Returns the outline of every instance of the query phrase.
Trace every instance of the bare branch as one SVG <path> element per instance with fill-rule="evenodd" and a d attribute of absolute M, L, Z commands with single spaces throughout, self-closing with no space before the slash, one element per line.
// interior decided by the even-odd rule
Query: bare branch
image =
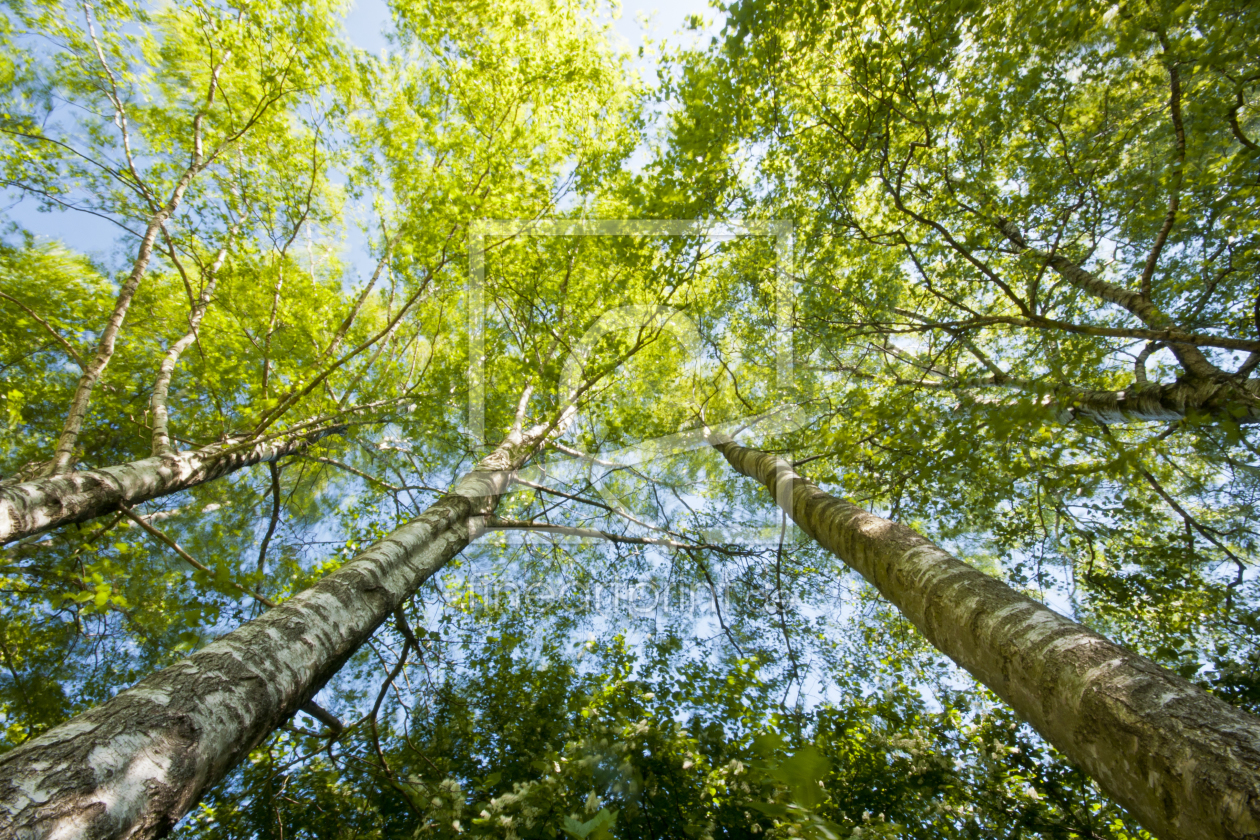
<path fill-rule="evenodd" d="M 152 525 L 142 517 L 138 516 L 128 507 L 122 506 L 121 511 L 129 519 L 137 524 L 148 533 L 172 549 L 180 558 L 197 569 L 214 577 L 214 571 L 194 558 L 166 534 Z M 276 607 L 275 603 L 235 581 L 231 581 L 232 586 L 267 607 Z"/>
<path fill-rule="evenodd" d="M 559 525 L 549 523 L 524 520 L 508 519 L 493 516 L 486 519 L 487 530 L 516 530 L 540 532 L 591 539 L 599 539 L 616 543 L 638 545 L 654 545 L 683 550 L 698 550 L 702 549 L 723 550 L 721 546 L 706 544 L 692 544 L 680 542 L 673 539 L 625 536 L 597 529 Z"/>
<path fill-rule="evenodd" d="M 6 299 L 18 306 L 29 316 L 45 328 L 48 332 L 62 347 L 77 365 L 82 369 L 86 369 L 86 365 L 81 355 L 49 322 L 42 318 L 18 299 L 0 291 L 0 298 Z"/>
<path fill-rule="evenodd" d="M 1160 256 L 1177 217 L 1184 178 L 1184 168 L 1186 153 L 1186 139 L 1181 110 L 1181 84 L 1177 63 L 1170 63 L 1168 69 L 1170 80 L 1170 109 L 1175 135 L 1175 149 L 1173 183 L 1170 188 L 1167 214 L 1149 254 L 1140 281 L 1140 293 L 1148 302 L 1152 296 L 1152 278 Z M 1169 48 L 1167 40 L 1161 31 L 1159 38 L 1166 56 Z"/>

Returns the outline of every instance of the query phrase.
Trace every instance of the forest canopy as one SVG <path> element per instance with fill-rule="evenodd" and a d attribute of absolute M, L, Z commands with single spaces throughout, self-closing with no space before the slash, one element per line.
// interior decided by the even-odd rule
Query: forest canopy
<path fill-rule="evenodd" d="M 384 50 L 355 46 L 347 2 L 4 0 L 0 17 L 0 423 L 0 838 L 960 838 L 1260 838 L 1260 440 L 1260 6 L 1236 0 L 1105 2 L 1006 0 L 733 0 L 690 18 L 684 35 L 628 50 L 605 0 L 390 0 Z"/>

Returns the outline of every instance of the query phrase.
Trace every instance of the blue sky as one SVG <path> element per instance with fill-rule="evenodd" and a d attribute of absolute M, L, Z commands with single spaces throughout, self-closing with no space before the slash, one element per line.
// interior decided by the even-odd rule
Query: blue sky
<path fill-rule="evenodd" d="M 700 14 L 710 21 L 715 20 L 719 14 L 708 6 L 708 0 L 623 0 L 621 16 L 614 26 L 629 48 L 636 50 L 643 42 L 645 36 L 657 40 L 664 38 L 677 42 L 677 33 L 688 15 Z M 357 0 L 347 20 L 349 35 L 356 45 L 362 48 L 375 51 L 387 46 L 381 33 L 389 18 L 386 0 Z M 646 29 L 641 22 L 645 17 L 647 21 Z"/>

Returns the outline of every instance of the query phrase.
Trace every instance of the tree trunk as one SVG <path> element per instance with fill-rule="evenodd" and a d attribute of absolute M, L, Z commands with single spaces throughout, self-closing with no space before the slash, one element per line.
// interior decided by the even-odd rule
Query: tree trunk
<path fill-rule="evenodd" d="M 185 335 L 171 345 L 164 356 L 155 382 L 150 402 L 152 421 L 152 454 L 156 457 L 169 457 L 177 454 L 170 441 L 167 403 L 170 383 L 175 367 L 184 350 L 196 341 L 200 324 L 212 298 L 219 272 L 226 258 L 231 238 L 235 232 L 235 226 L 228 235 L 228 240 L 218 252 L 204 280 L 204 286 L 198 299 L 191 307 L 188 320 L 189 328 Z"/>
<path fill-rule="evenodd" d="M 976 404 L 1002 406 L 1008 404 L 1004 398 L 986 396 L 974 397 L 966 396 L 967 391 L 979 387 L 1005 387 L 1044 395 L 1042 399 L 1058 422 L 1069 423 L 1081 417 L 1106 425 L 1136 422 L 1171 422 L 1197 414 L 1247 425 L 1260 423 L 1260 381 L 1249 379 L 1241 382 L 1227 379 L 1207 380 L 1185 375 L 1171 384 L 1137 383 L 1124 390 L 1112 391 L 1068 386 L 1046 387 L 1041 383 L 1008 377 L 986 377 L 957 384 L 947 383 L 939 387 L 959 391 L 962 399 Z"/>
<path fill-rule="evenodd" d="M 167 202 L 149 221 L 130 274 L 121 288 L 113 310 L 99 339 L 96 351 L 84 370 L 76 387 L 63 429 L 58 439 L 54 455 L 44 475 L 55 476 L 66 473 L 72 468 L 78 439 L 94 388 L 112 357 L 118 333 L 150 260 L 154 243 L 165 222 L 174 214 L 191 182 L 202 166 L 195 162 L 184 173 Z"/>
<path fill-rule="evenodd" d="M 1084 417 L 1105 424 L 1145 421 L 1175 421 L 1197 413 L 1242 424 L 1260 423 L 1260 400 L 1255 392 L 1259 383 L 1253 380 L 1240 383 L 1222 378 L 1215 380 L 1187 376 L 1169 384 L 1136 384 L 1123 391 L 1103 391 L 1079 388 L 1064 388 L 1055 390 L 1055 406 L 1060 420 Z"/>
<path fill-rule="evenodd" d="M 397 607 L 483 530 L 484 517 L 493 511 L 512 474 L 542 442 L 551 427 L 538 426 L 524 432 L 515 429 L 501 445 L 418 518 L 400 528 L 315 585 L 179 663 L 158 672 L 106 702 L 0 757 L 0 836 L 31 838 L 152 838 L 164 834 L 265 737 L 307 703 Z"/>
<path fill-rule="evenodd" d="M 1260 837 L 1260 719 L 1242 712 L 1167 671 L 968 566 L 907 527 L 883 519 L 828 494 L 795 473 L 788 462 L 715 435 L 709 440 L 737 471 L 766 485 L 793 520 L 816 541 L 866 578 L 917 627 L 930 642 L 1000 696 L 1052 744 L 1093 777 L 1103 790 L 1155 835 L 1166 840 L 1239 840 Z"/>
<path fill-rule="evenodd" d="M 276 440 L 234 450 L 232 444 L 216 445 L 167 457 L 154 457 L 102 469 L 81 471 L 9 485 L 0 485 L 0 546 L 59 526 L 86 521 L 118 510 L 123 505 L 129 506 L 186 489 L 252 465 L 303 451 L 311 444 L 335 430 Z"/>

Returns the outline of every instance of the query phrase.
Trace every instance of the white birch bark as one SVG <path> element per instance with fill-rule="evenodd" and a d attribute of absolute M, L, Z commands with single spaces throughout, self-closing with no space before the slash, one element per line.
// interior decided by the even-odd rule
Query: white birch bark
<path fill-rule="evenodd" d="M 181 491 L 249 466 L 303 451 L 333 429 L 317 434 L 278 439 L 236 449 L 231 442 L 164 457 L 154 457 L 101 469 L 80 471 L 14 484 L 0 485 L 0 546 L 63 525 L 86 521 L 151 499 Z"/>
<path fill-rule="evenodd" d="M 713 435 L 709 440 L 737 471 L 762 483 L 805 532 L 868 580 L 939 649 L 1000 696 L 1053 745 L 1080 766 L 1155 836 L 1168 840 L 1239 840 L 1260 837 L 1260 720 L 1208 694 L 1187 681 L 1015 591 L 999 581 L 966 565 L 907 527 L 883 519 L 828 494 L 794 472 L 790 464 L 775 456 L 737 445 L 727 437 Z"/>
<path fill-rule="evenodd" d="M 45 474 L 49 476 L 57 476 L 70 471 L 74 462 L 74 453 L 94 388 L 111 359 L 115 348 L 117 337 L 139 284 L 147 269 L 156 239 L 163 225 L 174 213 L 195 176 L 203 168 L 196 162 L 186 170 L 175 187 L 167 203 L 150 219 L 129 275 L 122 285 L 113 310 L 98 341 L 95 353 L 85 368 L 76 387 L 67 416 L 54 453 Z"/>
<path fill-rule="evenodd" d="M 1044 399 L 1058 421 L 1066 424 L 1083 417 L 1106 425 L 1134 422 L 1171 422 L 1197 414 L 1248 425 L 1260 422 L 1260 380 L 1237 381 L 1224 378 L 1210 380 L 1187 376 L 1170 383 L 1136 383 L 1127 389 L 1115 391 L 1090 389 L 1072 386 L 1060 386 L 1050 389 Z M 1027 383 L 1007 378 L 990 377 L 971 386 L 1005 386 L 1032 392 L 1044 388 L 1038 383 Z M 1003 404 L 1004 400 L 993 398 L 977 398 L 973 402 Z M 958 391 L 970 386 L 964 384 Z"/>
<path fill-rule="evenodd" d="M 202 796 L 271 732 L 306 704 L 391 612 L 482 531 L 485 516 L 492 513 L 513 472 L 533 453 L 553 426 L 537 426 L 526 431 L 514 430 L 505 441 L 423 514 L 390 534 L 312 587 L 177 664 L 160 671 L 103 704 L 0 756 L 0 838 L 152 838 L 166 833 Z"/>
<path fill-rule="evenodd" d="M 183 352 L 196 340 L 200 324 L 212 298 L 218 274 L 226 258 L 228 247 L 226 243 L 219 251 L 209 269 L 202 292 L 190 311 L 188 320 L 189 328 L 185 335 L 171 345 L 164 356 L 155 381 L 150 403 L 152 423 L 152 454 L 156 457 L 169 457 L 178 454 L 170 442 L 168 408 L 169 385 L 176 365 Z"/>

